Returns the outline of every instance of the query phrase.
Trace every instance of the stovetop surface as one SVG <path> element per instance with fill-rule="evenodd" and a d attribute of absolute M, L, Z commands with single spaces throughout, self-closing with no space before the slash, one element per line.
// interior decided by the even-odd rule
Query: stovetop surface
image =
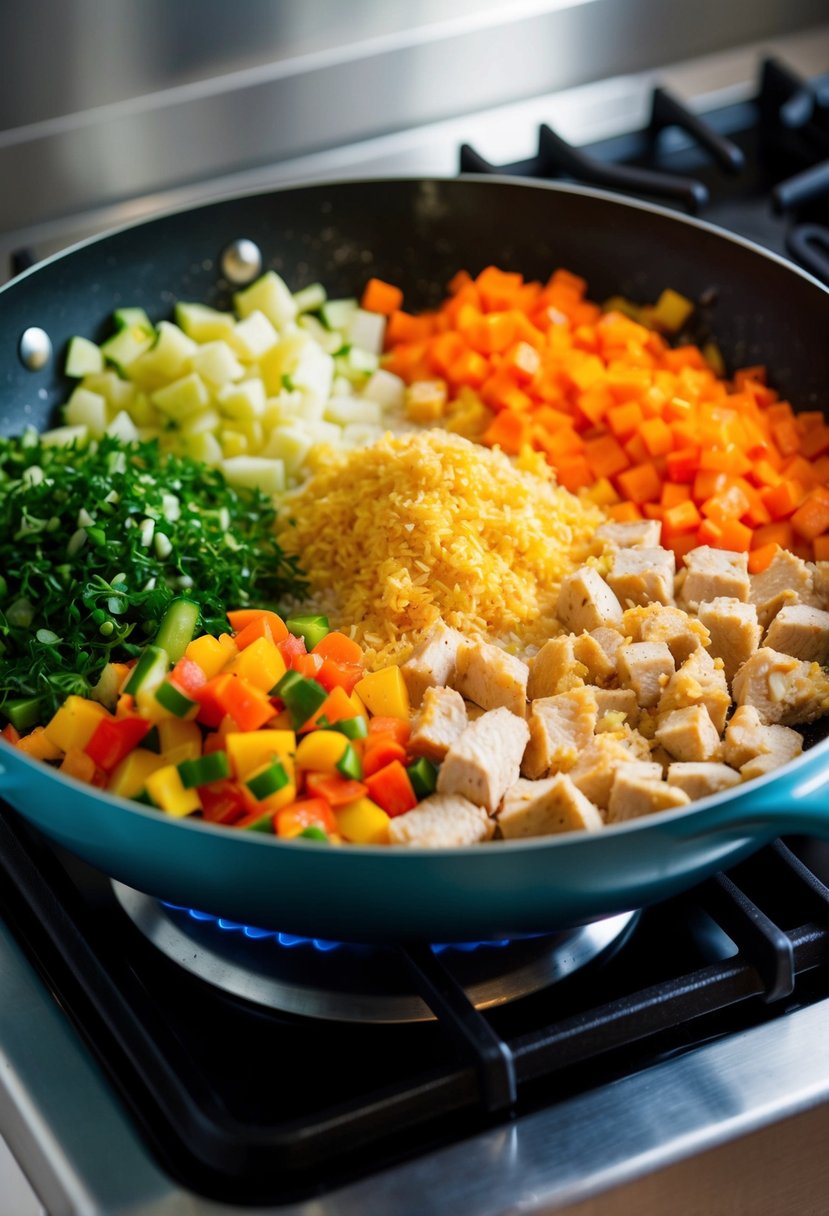
<path fill-rule="evenodd" d="M 127 918 L 105 877 L 68 855 L 57 853 L 12 814 L 0 824 L 0 868 L 9 870 L 0 886 L 0 909 L 134 1119 L 137 1129 L 166 1173 L 192 1191 L 236 1203 L 283 1203 L 309 1197 L 565 1099 L 829 997 L 829 890 L 829 850 L 811 841 L 768 848 L 731 874 L 737 886 L 722 878 L 643 915 L 616 952 L 544 991 L 478 1014 L 512 1055 L 517 1079 L 517 1100 L 492 1103 L 482 1067 L 444 1021 L 389 1026 L 318 1021 L 255 1006 L 205 983 L 162 955 Z M 264 949 L 283 949 L 269 936 L 257 942 Z M 804 870 L 796 855 L 806 857 L 817 874 Z"/>

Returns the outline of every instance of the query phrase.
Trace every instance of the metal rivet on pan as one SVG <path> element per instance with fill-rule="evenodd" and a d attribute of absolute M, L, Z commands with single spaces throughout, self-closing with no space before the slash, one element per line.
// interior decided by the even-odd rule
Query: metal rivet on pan
<path fill-rule="evenodd" d="M 224 251 L 221 258 L 221 266 L 223 274 L 228 281 L 236 285 L 244 285 L 250 283 L 260 274 L 262 267 L 262 255 L 258 246 L 248 238 L 242 238 L 232 242 Z"/>
<path fill-rule="evenodd" d="M 48 362 L 52 353 L 52 343 L 47 333 L 41 327 L 29 327 L 22 333 L 18 347 L 18 352 L 21 362 L 28 370 L 35 371 L 42 369 Z"/>

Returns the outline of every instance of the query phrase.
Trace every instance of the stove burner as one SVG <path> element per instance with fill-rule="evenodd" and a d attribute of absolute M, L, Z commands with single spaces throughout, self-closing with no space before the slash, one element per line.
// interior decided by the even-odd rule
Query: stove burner
<path fill-rule="evenodd" d="M 253 1003 L 291 1013 L 329 1020 L 376 1022 L 402 1022 L 434 1020 L 434 1014 L 415 990 L 403 948 L 392 946 L 348 946 L 253 929 L 165 904 L 117 882 L 112 883 L 117 900 L 143 934 L 163 953 L 199 978 Z M 442 949 L 442 961 L 476 1008 L 489 1008 L 526 996 L 562 979 L 625 941 L 639 914 L 633 912 L 553 935 L 509 942 L 486 943 Z M 240 931 L 220 932 L 220 924 Z"/>

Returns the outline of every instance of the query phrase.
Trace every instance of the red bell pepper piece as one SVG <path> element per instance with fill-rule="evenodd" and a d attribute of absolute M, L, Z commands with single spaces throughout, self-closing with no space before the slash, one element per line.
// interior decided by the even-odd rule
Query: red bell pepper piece
<path fill-rule="evenodd" d="M 408 773 L 400 760 L 396 759 L 366 778 L 370 798 L 392 818 L 405 813 L 417 805 L 417 798 L 412 787 Z"/>
<path fill-rule="evenodd" d="M 213 782 L 206 786 L 198 787 L 197 791 L 202 805 L 204 819 L 210 822 L 228 824 L 234 823 L 244 816 L 247 808 L 241 789 L 233 781 Z"/>
<path fill-rule="evenodd" d="M 189 659 L 185 656 L 176 663 L 170 674 L 170 679 L 179 691 L 193 699 L 196 691 L 207 683 L 207 677 L 202 668 L 193 660 Z"/>
<path fill-rule="evenodd" d="M 389 736 L 403 747 L 407 744 L 411 730 L 411 724 L 406 720 L 388 716 L 375 716 L 370 719 L 369 726 L 369 737 L 378 736 Z"/>
<path fill-rule="evenodd" d="M 349 696 L 356 684 L 364 677 L 364 669 L 356 664 L 348 664 L 325 658 L 315 678 L 330 692 L 336 687 L 342 687 Z"/>
<path fill-rule="evenodd" d="M 406 759 L 406 751 L 404 747 L 388 735 L 377 736 L 373 740 L 370 734 L 365 742 L 363 756 L 363 770 L 365 779 L 378 772 L 393 761 L 398 761 L 402 764 Z"/>
<path fill-rule="evenodd" d="M 19 741 L 21 736 L 18 730 L 9 722 L 3 729 L 0 735 L 10 743 L 16 745 Z"/>
<path fill-rule="evenodd" d="M 324 773 L 308 772 L 306 776 L 306 787 L 309 794 L 314 798 L 323 798 L 331 807 L 335 807 L 344 805 L 366 795 L 368 788 L 364 783 L 351 779 Z"/>
<path fill-rule="evenodd" d="M 324 660 L 321 656 L 312 653 L 295 656 L 291 667 L 305 677 L 311 679 L 316 679 L 320 670 L 323 666 Z"/>
<path fill-rule="evenodd" d="M 276 644 L 279 650 L 287 669 L 294 669 L 294 660 L 306 654 L 307 650 L 304 637 L 288 634 L 288 636 Z"/>
<path fill-rule="evenodd" d="M 277 836 L 290 837 L 297 835 L 306 828 L 312 826 L 320 827 L 328 834 L 337 833 L 337 824 L 330 807 L 324 798 L 314 798 L 293 802 L 277 812 L 274 821 Z"/>
<path fill-rule="evenodd" d="M 232 718 L 240 731 L 258 730 L 274 715 L 274 708 L 266 695 L 242 678 L 232 673 L 221 673 L 195 692 L 200 707 L 197 719 L 209 727 L 218 727 L 226 714 Z"/>
<path fill-rule="evenodd" d="M 143 718 L 135 716 L 123 718 L 102 718 L 85 747 L 84 751 L 99 768 L 108 772 L 113 770 L 128 754 L 138 746 L 151 728 L 151 723 Z"/>

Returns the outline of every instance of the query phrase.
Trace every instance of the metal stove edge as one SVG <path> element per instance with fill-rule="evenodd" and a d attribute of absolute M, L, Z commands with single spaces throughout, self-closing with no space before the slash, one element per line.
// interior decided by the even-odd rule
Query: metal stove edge
<path fill-rule="evenodd" d="M 225 1216 L 245 1212 L 252 1216 L 359 1216 L 369 1211 L 401 1216 L 451 1210 L 488 1216 L 510 1213 L 563 1213 L 593 1197 L 595 1213 L 623 1185 L 829 1101 L 829 1002 L 823 1002 L 683 1055 L 445 1148 L 305 1202 L 253 1209 L 217 1204 L 178 1187 L 156 1165 L 100 1071 L 55 1002 L 35 974 L 5 926 L 0 926 L 0 1130 L 50 1216 L 130 1213 L 135 1216 Z M 674 1213 L 688 1212 L 678 1195 Z"/>

